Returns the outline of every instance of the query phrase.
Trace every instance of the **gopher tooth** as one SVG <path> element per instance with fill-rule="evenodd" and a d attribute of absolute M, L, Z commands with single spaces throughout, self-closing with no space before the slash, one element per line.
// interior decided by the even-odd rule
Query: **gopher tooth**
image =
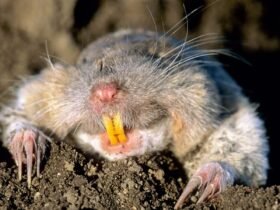
<path fill-rule="evenodd" d="M 117 112 L 112 118 L 108 116 L 103 116 L 103 123 L 105 127 L 111 145 L 116 145 L 119 143 L 124 143 L 127 141 L 126 134 L 125 136 L 123 125 L 120 114 L 118 113 Z"/>

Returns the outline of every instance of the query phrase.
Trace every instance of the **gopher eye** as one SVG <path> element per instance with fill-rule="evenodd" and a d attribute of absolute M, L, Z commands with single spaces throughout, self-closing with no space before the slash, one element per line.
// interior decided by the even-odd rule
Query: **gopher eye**
<path fill-rule="evenodd" d="M 99 71 L 102 72 L 104 68 L 103 64 L 103 60 L 101 59 L 99 59 L 96 63 Z"/>
<path fill-rule="evenodd" d="M 103 59 L 97 59 L 99 60 L 95 61 L 96 68 L 98 73 L 101 75 L 108 75 L 114 73 L 114 69 L 113 68 L 110 64 L 111 63 L 105 63 L 107 62 Z"/>
<path fill-rule="evenodd" d="M 87 61 L 87 58 L 83 58 L 82 61 L 83 64 L 87 63 L 88 59 Z"/>

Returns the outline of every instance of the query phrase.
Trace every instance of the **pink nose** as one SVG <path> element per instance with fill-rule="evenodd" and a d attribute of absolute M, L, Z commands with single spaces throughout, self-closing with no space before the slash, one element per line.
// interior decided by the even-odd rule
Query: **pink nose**
<path fill-rule="evenodd" d="M 112 83 L 107 83 L 109 84 L 100 84 L 93 89 L 93 91 L 92 95 L 95 100 L 97 99 L 99 101 L 103 103 L 107 103 L 113 101 L 114 98 L 118 91 L 117 88 L 116 84 Z"/>

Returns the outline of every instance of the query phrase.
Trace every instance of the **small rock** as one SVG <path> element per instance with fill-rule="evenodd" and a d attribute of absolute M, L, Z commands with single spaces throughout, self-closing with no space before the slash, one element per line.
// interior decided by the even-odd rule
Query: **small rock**
<path fill-rule="evenodd" d="M 76 200 L 76 198 L 75 193 L 69 190 L 62 196 L 66 198 L 67 202 L 71 203 L 69 204 L 74 204 Z"/>
<path fill-rule="evenodd" d="M 65 165 L 64 163 L 64 168 L 68 171 L 73 172 L 74 170 L 74 164 L 72 163 L 67 162 L 69 161 L 64 161 Z"/>
<path fill-rule="evenodd" d="M 40 199 L 41 196 L 40 192 L 36 192 L 34 195 L 34 199 L 35 201 Z"/>
<path fill-rule="evenodd" d="M 191 196 L 190 200 L 191 200 L 192 203 L 196 203 L 198 199 L 197 198 L 196 196 Z"/>
<path fill-rule="evenodd" d="M 91 165 L 89 168 L 88 172 L 87 170 L 87 174 L 88 176 L 92 176 L 96 175 L 97 168 L 95 166 Z"/>

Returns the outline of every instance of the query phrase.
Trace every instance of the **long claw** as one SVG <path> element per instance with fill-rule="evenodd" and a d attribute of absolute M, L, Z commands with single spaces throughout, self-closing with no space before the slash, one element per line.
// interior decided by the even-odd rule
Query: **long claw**
<path fill-rule="evenodd" d="M 36 176 L 39 177 L 40 175 L 40 171 L 41 157 L 41 152 L 40 147 L 37 146 L 36 153 Z M 38 140 L 40 141 L 41 139 L 40 135 Z"/>
<path fill-rule="evenodd" d="M 21 181 L 22 177 L 22 153 L 19 153 L 17 159 L 18 173 L 18 180 Z"/>
<path fill-rule="evenodd" d="M 212 195 L 213 195 L 214 191 L 214 186 L 213 184 L 209 184 L 205 189 L 197 202 L 197 203 L 201 203 L 203 202 Z"/>
<path fill-rule="evenodd" d="M 200 187 L 202 183 L 201 177 L 197 176 L 196 176 L 192 178 L 187 185 L 179 198 L 175 205 L 174 209 L 176 209 L 180 208 L 183 204 L 184 202 L 187 198 L 195 189 Z"/>
<path fill-rule="evenodd" d="M 28 188 L 32 187 L 31 186 L 31 177 L 32 173 L 33 159 L 33 145 L 35 140 L 35 136 L 33 132 L 25 132 L 24 137 L 24 145 L 26 156 L 27 174 L 27 178 Z"/>
<path fill-rule="evenodd" d="M 22 154 L 23 150 L 23 146 L 22 142 L 23 132 L 18 132 L 12 137 L 13 144 L 10 145 L 10 149 L 14 155 L 14 157 L 16 164 L 18 167 L 18 180 L 20 181 L 22 178 L 22 165 L 23 159 Z"/>

